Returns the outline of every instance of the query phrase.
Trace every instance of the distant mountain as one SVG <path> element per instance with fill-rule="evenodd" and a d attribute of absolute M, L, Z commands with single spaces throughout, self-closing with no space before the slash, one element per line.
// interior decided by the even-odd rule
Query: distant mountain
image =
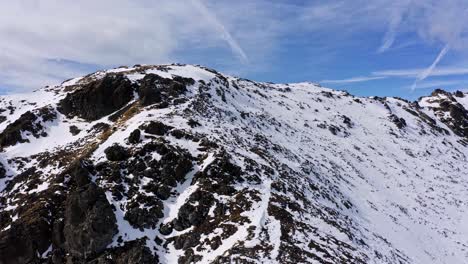
<path fill-rule="evenodd" d="M 123 67 L 95 73 L 27 94 L 0 96 L 0 264 L 25 263 L 389 263 L 468 263 L 468 93 L 437 90 L 413 103 L 400 98 L 358 97 L 310 83 L 281 84 L 261 83 L 225 75 L 203 66 L 171 65 Z"/>

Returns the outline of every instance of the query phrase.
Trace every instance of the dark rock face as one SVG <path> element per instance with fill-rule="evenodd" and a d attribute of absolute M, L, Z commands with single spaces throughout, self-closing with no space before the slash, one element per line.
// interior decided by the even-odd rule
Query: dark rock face
<path fill-rule="evenodd" d="M 168 131 L 172 129 L 174 127 L 168 126 L 166 125 L 161 122 L 157 121 L 152 121 L 143 127 L 141 128 L 144 129 L 144 132 L 149 134 L 163 136 L 161 135 L 165 135 Z"/>
<path fill-rule="evenodd" d="M 70 132 L 73 136 L 78 135 L 81 131 L 77 126 L 71 125 L 73 126 L 70 126 L 69 130 Z"/>
<path fill-rule="evenodd" d="M 187 91 L 186 86 L 194 84 L 194 80 L 189 78 L 175 77 L 172 79 L 167 79 L 155 74 L 147 74 L 141 81 L 141 83 L 138 92 L 141 102 L 145 106 L 155 104 L 159 104 L 164 102 L 167 104 L 170 99 L 176 98 Z"/>
<path fill-rule="evenodd" d="M 6 170 L 3 165 L 3 164 L 0 163 L 0 179 L 5 178 L 6 176 Z"/>
<path fill-rule="evenodd" d="M 106 155 L 106 158 L 110 161 L 120 161 L 124 160 L 129 157 L 130 153 L 129 155 L 128 150 L 121 146 L 117 144 L 115 144 L 109 147 L 104 151 Z"/>
<path fill-rule="evenodd" d="M 400 129 L 405 128 L 407 124 L 406 125 L 406 120 L 402 118 L 400 118 L 394 114 L 391 114 L 389 117 L 390 121 L 391 121 Z"/>
<path fill-rule="evenodd" d="M 94 255 L 103 251 L 112 240 L 117 231 L 116 219 L 112 209 L 103 191 L 92 182 L 70 194 L 66 202 L 65 219 L 63 232 L 65 240 L 65 249 L 74 256 L 84 258 Z"/>
<path fill-rule="evenodd" d="M 58 110 L 62 113 L 70 117 L 77 116 L 89 121 L 96 120 L 117 111 L 133 99 L 133 92 L 135 88 L 131 81 L 122 75 L 113 75 L 109 74 L 100 80 L 94 81 L 86 85 L 81 89 L 67 95 L 64 99 L 60 101 Z"/>
<path fill-rule="evenodd" d="M 12 123 L 8 125 L 5 129 L 0 135 L 0 146 L 3 147 L 12 146 L 18 143 L 26 142 L 27 141 L 21 137 L 21 131 L 39 131 L 34 124 L 38 116 L 29 111 L 21 115 L 19 119 Z"/>
<path fill-rule="evenodd" d="M 34 137 L 38 138 L 42 136 L 44 137 L 48 135 L 43 130 L 43 126 L 40 121 L 46 122 L 54 120 L 56 117 L 56 113 L 53 109 L 48 107 L 43 108 L 39 109 L 34 113 L 30 111 L 23 114 L 14 122 L 8 125 L 0 135 L 0 147 L 2 148 L 15 145 L 19 143 L 29 142 L 27 139 L 23 139 L 22 132 L 27 132 L 31 133 Z"/>
<path fill-rule="evenodd" d="M 139 144 L 137 143 L 141 142 L 141 131 L 139 129 L 135 129 L 129 136 L 128 141 L 129 143 L 134 144 Z"/>
<path fill-rule="evenodd" d="M 164 207 L 161 201 L 157 199 L 147 197 L 139 195 L 134 199 L 127 206 L 127 212 L 125 215 L 125 219 L 133 226 L 140 228 L 156 228 L 156 225 L 159 219 L 165 215 L 163 213 Z M 146 208 L 140 208 L 140 204 L 144 204 Z"/>
<path fill-rule="evenodd" d="M 441 104 L 441 108 L 442 107 L 447 111 L 448 111 L 452 120 L 449 120 L 452 122 L 447 122 L 448 124 L 457 135 L 462 136 L 468 138 L 468 112 L 462 105 L 457 103 L 455 104 L 451 103 L 453 104 L 449 104 L 446 106 Z"/>
<path fill-rule="evenodd" d="M 453 94 L 457 97 L 462 98 L 465 96 L 463 92 L 459 91 L 457 91 Z"/>
<path fill-rule="evenodd" d="M 181 231 L 192 226 L 198 226 L 202 224 L 206 218 L 210 208 L 214 201 L 213 195 L 211 193 L 202 191 L 197 191 L 190 197 L 192 201 L 197 201 L 198 205 L 194 206 L 188 203 L 184 204 L 180 209 L 178 213 L 178 217 L 174 221 L 174 230 Z"/>
<path fill-rule="evenodd" d="M 88 264 L 151 264 L 158 263 L 158 257 L 151 254 L 150 250 L 146 247 L 144 238 L 143 240 L 137 240 L 125 243 L 126 244 L 122 247 L 117 248 L 92 261 L 88 262 Z"/>
<path fill-rule="evenodd" d="M 46 212 L 42 206 L 33 206 L 24 217 L 13 223 L 10 228 L 5 232 L 0 232 L 0 264 L 7 264 L 38 263 L 37 257 L 38 259 L 37 252 L 41 253 L 45 252 L 50 244 L 50 229 L 44 214 Z"/>
<path fill-rule="evenodd" d="M 444 95 L 444 98 L 440 99 L 434 99 L 439 103 L 439 107 L 433 108 L 435 112 L 440 118 L 440 120 L 444 123 L 457 135 L 461 137 L 468 139 L 468 110 L 464 108 L 464 106 L 457 102 L 456 97 L 464 97 L 463 93 L 456 93 L 453 96 L 451 93 L 438 89 L 436 89 L 431 95 L 436 96 L 440 94 Z"/>
<path fill-rule="evenodd" d="M 442 89 L 435 89 L 431 94 L 431 96 L 436 96 L 440 94 L 450 96 L 450 93 Z"/>
<path fill-rule="evenodd" d="M 79 160 L 74 162 L 73 162 L 68 169 L 68 170 L 64 172 L 65 175 L 69 175 L 70 176 L 72 181 L 77 185 L 75 186 L 81 187 L 86 185 L 90 183 L 90 177 L 89 179 L 90 172 L 88 167 L 87 169 L 87 166 L 84 161 Z"/>

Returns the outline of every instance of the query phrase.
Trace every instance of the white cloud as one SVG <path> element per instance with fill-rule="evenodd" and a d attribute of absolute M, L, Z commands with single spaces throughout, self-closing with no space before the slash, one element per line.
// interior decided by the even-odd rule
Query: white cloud
<path fill-rule="evenodd" d="M 375 76 L 373 77 L 355 77 L 346 79 L 334 80 L 323 80 L 319 82 L 322 83 L 326 83 L 339 84 L 348 83 L 363 82 L 375 80 L 384 79 L 388 77 L 380 76 Z"/>
<path fill-rule="evenodd" d="M 244 17 L 244 22 L 248 19 L 252 22 L 241 24 L 234 19 L 240 13 L 224 14 L 220 19 L 202 3 L 197 0 L 187 0 L 175 1 L 169 0 L 147 1 L 115 0 L 92 1 L 52 0 L 45 1 L 31 0 L 0 1 L 0 86 L 9 86 L 18 89 L 38 88 L 42 85 L 56 83 L 66 78 L 86 73 L 71 66 L 52 62 L 57 59 L 63 59 L 79 63 L 99 65 L 104 68 L 115 66 L 142 63 L 152 64 L 178 62 L 179 54 L 190 50 L 190 55 L 202 55 L 206 49 L 215 49 L 219 52 L 229 52 L 230 47 L 236 56 L 224 53 L 224 61 L 247 61 L 247 54 L 241 46 L 242 40 L 234 36 L 240 32 L 248 30 L 247 24 L 254 23 L 253 19 Z M 256 40 L 260 43 L 270 42 L 271 37 L 265 33 L 246 43 L 250 44 Z M 221 11 L 231 5 L 225 2 L 222 7 L 216 6 Z M 227 30 L 232 26 L 236 30 L 235 34 Z M 258 16 L 254 19 L 269 20 L 263 16 Z"/>
<path fill-rule="evenodd" d="M 208 62 L 232 73 L 266 71 L 271 67 L 277 67 L 282 61 L 277 59 L 287 57 L 291 47 L 316 50 L 317 57 L 309 58 L 306 53 L 301 58 L 328 63 L 326 52 L 335 53 L 342 50 L 343 46 L 364 41 L 359 35 L 380 34 L 383 38 L 380 43 L 373 43 L 382 51 L 391 52 L 389 48 L 400 45 L 397 36 L 411 34 L 430 46 L 439 46 L 450 42 L 450 49 L 455 55 L 468 49 L 468 20 L 466 0 L 405 0 L 307 1 L 301 5 L 293 1 L 245 0 L 230 1 L 214 0 L 143 0 L 139 1 L 123 0 L 80 1 L 64 0 L 20 0 L 16 1 L 0 1 L 0 86 L 34 88 L 85 73 L 86 69 L 54 62 L 55 58 L 105 67 L 142 63 L 193 62 L 203 64 Z M 302 51 L 294 50 L 295 56 L 301 56 Z M 430 75 L 437 74 L 438 70 L 436 66 Z M 424 69 L 412 75 L 417 78 Z M 333 71 L 331 65 L 326 66 Z"/>
<path fill-rule="evenodd" d="M 395 69 L 378 71 L 372 72 L 372 75 L 377 76 L 395 77 L 412 78 L 417 78 L 421 73 L 427 69 L 421 68 L 415 68 L 413 69 Z M 431 76 L 449 76 L 464 75 L 468 75 L 468 67 L 440 67 L 432 70 Z"/>

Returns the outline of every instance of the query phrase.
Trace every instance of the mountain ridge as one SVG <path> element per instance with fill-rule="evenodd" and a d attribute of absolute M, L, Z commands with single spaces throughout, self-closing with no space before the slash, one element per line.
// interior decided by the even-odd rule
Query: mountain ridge
<path fill-rule="evenodd" d="M 413 103 L 400 98 L 357 97 L 310 83 L 283 84 L 261 83 L 225 75 L 201 66 L 176 64 L 172 65 L 139 65 L 98 72 L 66 81 L 57 86 L 44 88 L 28 95 L 1 96 L 0 157 L 3 168 L 0 172 L 0 263 L 194 263 L 294 263 L 333 263 L 342 262 L 365 263 L 462 263 L 467 259 L 468 235 L 462 224 L 466 220 L 468 132 L 468 95 L 462 92 L 450 93 L 440 90 Z"/>

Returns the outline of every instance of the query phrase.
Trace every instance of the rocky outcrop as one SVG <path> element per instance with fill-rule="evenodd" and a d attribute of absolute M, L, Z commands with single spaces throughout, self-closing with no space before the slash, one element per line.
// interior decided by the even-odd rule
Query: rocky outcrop
<path fill-rule="evenodd" d="M 141 239 L 125 243 L 125 245 L 121 247 L 114 249 L 104 254 L 98 258 L 87 263 L 88 264 L 152 264 L 159 263 L 158 257 L 153 255 L 150 250 L 146 246 L 145 239 Z"/>
<path fill-rule="evenodd" d="M 143 129 L 144 132 L 149 134 L 161 136 L 165 135 L 168 131 L 172 129 L 173 127 L 164 124 L 164 123 L 157 121 L 150 121 L 149 123 L 139 128 Z"/>
<path fill-rule="evenodd" d="M 37 138 L 41 137 L 45 137 L 48 135 L 44 130 L 44 123 L 52 121 L 56 118 L 56 114 L 55 110 L 49 107 L 44 107 L 34 111 L 28 111 L 20 116 L 17 120 L 10 124 L 4 129 L 0 135 L 0 148 L 2 148 L 15 145 L 19 143 L 29 142 L 29 139 L 23 137 L 23 133 L 29 134 Z"/>
<path fill-rule="evenodd" d="M 448 126 L 455 134 L 468 140 L 468 110 L 461 104 L 457 100 L 457 98 L 464 98 L 464 94 L 460 91 L 453 93 L 454 94 L 441 89 L 437 89 L 432 92 L 431 97 L 424 99 L 431 103 L 435 103 L 437 105 L 431 108 L 439 118 L 441 122 Z"/>
<path fill-rule="evenodd" d="M 390 121 L 391 121 L 400 129 L 405 128 L 407 124 L 406 125 L 406 120 L 395 115 L 396 114 L 391 114 L 389 117 Z"/>
<path fill-rule="evenodd" d="M 93 81 L 85 85 L 80 89 L 70 93 L 66 97 L 60 101 L 58 110 L 62 113 L 70 117 L 77 116 L 86 120 L 90 121 L 99 119 L 116 111 L 123 107 L 133 99 L 133 93 L 135 89 L 135 85 L 130 80 L 122 75 L 116 74 L 108 74 L 100 80 Z"/>
<path fill-rule="evenodd" d="M 65 248 L 72 256 L 80 258 L 88 258 L 102 252 L 112 241 L 113 237 L 117 232 L 116 219 L 112 209 L 102 189 L 97 186 L 93 183 L 91 183 L 82 187 L 71 193 L 66 202 L 65 218 L 63 231 L 65 242 Z"/>
<path fill-rule="evenodd" d="M 194 79 L 179 77 L 177 76 L 171 79 L 162 77 L 158 75 L 154 74 L 147 74 L 140 82 L 140 86 L 138 90 L 139 97 L 142 104 L 146 106 L 148 105 L 157 104 L 157 106 L 163 108 L 170 104 L 172 100 L 178 98 L 179 96 L 187 91 L 187 86 L 195 83 Z"/>
<path fill-rule="evenodd" d="M 40 202 L 30 206 L 24 214 L 16 221 L 10 224 L 10 226 L 6 231 L 0 232 L 0 264 L 12 264 L 35 263 L 39 263 L 39 256 L 47 250 L 51 243 L 51 229 L 47 220 L 48 218 L 48 211 L 44 204 Z"/>

